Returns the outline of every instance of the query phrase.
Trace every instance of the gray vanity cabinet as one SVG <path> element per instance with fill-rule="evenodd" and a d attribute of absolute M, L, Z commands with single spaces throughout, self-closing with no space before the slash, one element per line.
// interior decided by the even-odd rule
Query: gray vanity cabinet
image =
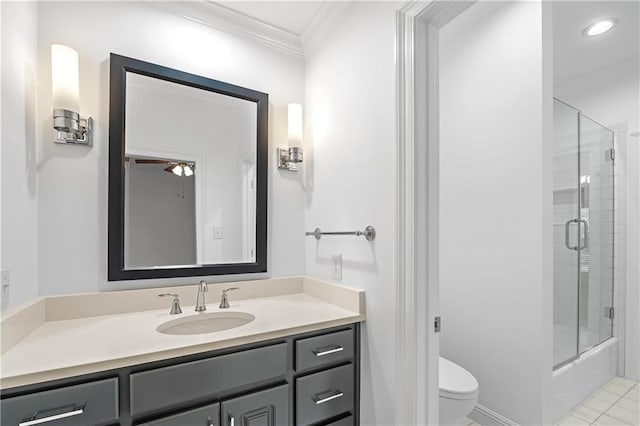
<path fill-rule="evenodd" d="M 222 426 L 284 426 L 288 425 L 289 419 L 289 384 L 277 387 L 224 401 L 222 403 Z"/>
<path fill-rule="evenodd" d="M 360 326 L 358 323 L 244 345 L 48 382 L 0 390 L 0 425 L 5 426 L 58 425 L 133 426 L 347 426 L 359 424 L 359 390 Z"/>

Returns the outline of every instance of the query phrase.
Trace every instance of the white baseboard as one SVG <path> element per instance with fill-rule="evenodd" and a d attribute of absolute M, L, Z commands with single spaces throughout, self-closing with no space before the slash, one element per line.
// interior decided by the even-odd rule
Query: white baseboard
<path fill-rule="evenodd" d="M 477 404 L 473 411 L 466 417 L 468 417 L 475 422 L 483 426 L 519 426 L 517 423 L 486 407 L 480 404 Z"/>

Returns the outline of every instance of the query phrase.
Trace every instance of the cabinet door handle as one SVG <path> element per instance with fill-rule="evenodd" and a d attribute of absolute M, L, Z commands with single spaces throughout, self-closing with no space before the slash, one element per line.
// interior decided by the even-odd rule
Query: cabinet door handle
<path fill-rule="evenodd" d="M 214 426 L 214 423 L 210 415 L 209 417 L 208 415 L 207 420 L 207 426 Z"/>
<path fill-rule="evenodd" d="M 315 394 L 312 398 L 317 406 L 328 401 L 342 397 L 344 394 L 342 391 L 334 389 L 327 391 Z"/>
<path fill-rule="evenodd" d="M 342 351 L 345 349 L 342 346 L 338 345 L 330 345 L 324 347 L 318 348 L 312 351 L 315 355 L 316 357 L 320 357 L 326 355 Z"/>
<path fill-rule="evenodd" d="M 230 416 L 230 426 L 234 426 L 235 422 L 234 417 L 232 416 Z"/>
<path fill-rule="evenodd" d="M 31 417 L 23 419 L 18 426 L 30 426 L 50 422 L 61 419 L 78 415 L 83 414 L 85 405 L 69 405 L 61 407 L 47 410 L 44 412 L 58 411 L 65 408 L 70 408 L 69 410 L 61 413 L 54 414 L 47 416 L 39 418 L 38 417 L 41 411 L 37 411 Z"/>

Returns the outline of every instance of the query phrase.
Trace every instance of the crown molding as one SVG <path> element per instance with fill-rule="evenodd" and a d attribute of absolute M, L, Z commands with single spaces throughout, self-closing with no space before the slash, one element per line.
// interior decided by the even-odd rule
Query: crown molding
<path fill-rule="evenodd" d="M 311 52 L 317 48 L 326 37 L 335 25 L 338 19 L 342 14 L 352 3 L 352 1 L 337 0 L 339 1 L 326 1 L 321 7 L 299 37 L 305 53 Z"/>
<path fill-rule="evenodd" d="M 233 35 L 249 38 L 275 50 L 299 58 L 304 58 L 304 53 L 300 36 L 220 5 L 212 1 L 172 1 L 161 0 L 148 2 L 150 5 L 161 8 L 174 15 Z"/>
<path fill-rule="evenodd" d="M 314 16 L 301 35 L 290 32 L 255 18 L 225 7 L 210 0 L 200 1 L 179 1 L 157 0 L 148 2 L 147 4 L 164 10 L 172 15 L 234 35 L 251 39 L 280 52 L 299 58 L 304 58 L 305 54 L 313 51 L 326 37 L 344 11 L 351 5 L 352 1 L 341 0 L 335 1 L 326 1 Z"/>

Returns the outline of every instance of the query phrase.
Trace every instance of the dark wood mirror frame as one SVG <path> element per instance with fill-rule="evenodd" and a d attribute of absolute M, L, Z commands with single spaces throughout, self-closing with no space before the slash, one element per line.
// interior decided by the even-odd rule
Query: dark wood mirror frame
<path fill-rule="evenodd" d="M 259 273 L 267 271 L 267 215 L 268 161 L 268 94 L 166 67 L 111 53 L 110 60 L 109 156 L 108 201 L 108 281 L 235 274 Z M 126 78 L 127 71 L 133 73 L 222 94 L 257 103 L 256 197 L 256 253 L 255 262 L 245 263 L 193 265 L 185 266 L 163 266 L 148 268 L 125 269 L 124 260 L 124 205 L 125 195 L 124 191 Z"/>

